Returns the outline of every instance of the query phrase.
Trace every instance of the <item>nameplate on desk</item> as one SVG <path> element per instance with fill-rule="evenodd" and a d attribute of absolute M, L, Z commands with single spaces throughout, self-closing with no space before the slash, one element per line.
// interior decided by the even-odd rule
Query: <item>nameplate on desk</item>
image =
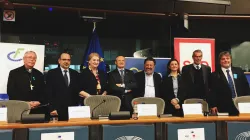
<path fill-rule="evenodd" d="M 0 109 L 0 123 L 7 123 L 7 107 L 3 107 L 1 108 Z"/>
<path fill-rule="evenodd" d="M 74 132 L 59 132 L 55 133 L 42 133 L 41 136 L 41 140 L 74 140 Z"/>
<path fill-rule="evenodd" d="M 205 132 L 204 128 L 192 128 L 188 129 L 178 129 L 178 140 L 205 140 Z"/>
<path fill-rule="evenodd" d="M 184 114 L 184 118 L 185 117 L 191 116 L 189 117 L 194 116 L 203 116 L 202 109 L 202 104 L 182 104 Z"/>
<path fill-rule="evenodd" d="M 155 104 L 137 104 L 138 116 L 138 117 L 145 116 L 157 116 L 157 105 Z"/>
<path fill-rule="evenodd" d="M 91 115 L 90 114 L 90 107 L 88 106 L 71 106 L 73 107 L 68 107 L 69 120 L 70 119 L 78 119 L 87 118 L 89 119 Z"/>
<path fill-rule="evenodd" d="M 250 103 L 238 103 L 239 113 L 242 114 L 242 113 L 245 114 L 250 114 Z"/>

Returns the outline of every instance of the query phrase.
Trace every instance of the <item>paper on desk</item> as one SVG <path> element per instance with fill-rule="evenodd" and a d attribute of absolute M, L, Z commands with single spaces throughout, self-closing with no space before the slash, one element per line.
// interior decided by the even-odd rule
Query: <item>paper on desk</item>
<path fill-rule="evenodd" d="M 202 104 L 182 104 L 184 115 L 195 115 L 200 114 L 198 115 L 202 114 L 203 116 L 202 109 Z"/>
<path fill-rule="evenodd" d="M 55 133 L 42 133 L 41 136 L 41 140 L 74 140 L 74 132 L 59 132 Z"/>
<path fill-rule="evenodd" d="M 205 140 L 205 137 L 204 128 L 192 128 L 188 129 L 178 129 L 178 140 Z"/>
<path fill-rule="evenodd" d="M 0 108 L 0 121 L 8 122 L 7 121 L 7 107 L 4 107 Z"/>
<path fill-rule="evenodd" d="M 91 114 L 90 116 L 90 107 L 88 106 L 74 106 L 72 107 L 68 107 L 69 119 L 76 118 L 90 118 Z"/>
<path fill-rule="evenodd" d="M 155 104 L 138 104 L 137 107 L 138 113 L 138 117 L 143 116 L 157 116 L 157 105 Z"/>
<path fill-rule="evenodd" d="M 250 113 L 250 103 L 238 103 L 239 112 L 242 113 Z"/>

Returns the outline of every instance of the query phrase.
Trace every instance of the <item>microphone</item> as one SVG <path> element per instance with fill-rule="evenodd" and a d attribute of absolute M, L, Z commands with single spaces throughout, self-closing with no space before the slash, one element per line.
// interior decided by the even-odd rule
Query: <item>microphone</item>
<path fill-rule="evenodd" d="M 37 106 L 34 108 L 32 108 L 24 110 L 21 114 L 21 123 L 43 123 L 45 119 L 45 114 L 24 114 L 24 112 L 31 110 L 40 108 L 49 106 L 50 104 L 48 103 L 46 104 Z"/>
<path fill-rule="evenodd" d="M 101 102 L 96 106 L 94 107 L 91 113 L 91 117 L 92 115 L 91 119 L 98 119 L 98 117 L 94 117 L 94 111 L 101 105 L 107 101 L 104 99 L 103 98 L 102 102 Z"/>

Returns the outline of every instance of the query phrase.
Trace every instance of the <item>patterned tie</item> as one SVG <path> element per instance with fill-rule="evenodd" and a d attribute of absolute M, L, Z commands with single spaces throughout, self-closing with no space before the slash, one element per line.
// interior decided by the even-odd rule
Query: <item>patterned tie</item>
<path fill-rule="evenodd" d="M 232 77 L 231 77 L 229 73 L 230 71 L 231 70 L 226 70 L 228 79 L 228 83 L 232 93 L 232 98 L 235 98 L 236 97 L 235 90 Z"/>
<path fill-rule="evenodd" d="M 120 70 L 122 83 L 124 83 L 124 70 Z"/>
<path fill-rule="evenodd" d="M 67 86 L 68 86 L 69 81 L 68 80 L 67 72 L 69 71 L 65 70 L 64 71 L 64 79 Z"/>

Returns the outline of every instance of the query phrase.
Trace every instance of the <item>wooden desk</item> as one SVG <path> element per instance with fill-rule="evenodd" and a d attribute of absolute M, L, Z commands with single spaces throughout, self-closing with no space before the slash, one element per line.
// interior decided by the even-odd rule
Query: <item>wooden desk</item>
<path fill-rule="evenodd" d="M 250 121 L 250 118 L 247 116 L 237 117 L 239 116 L 224 116 L 220 117 L 214 116 L 211 116 L 209 117 L 188 118 L 181 118 L 179 117 L 163 118 L 152 119 L 138 120 L 93 120 L 80 121 L 72 122 L 67 122 L 65 121 L 53 123 L 46 123 L 28 124 L 12 123 L 6 124 L 2 124 L 0 125 L 0 129 L 5 129 L 24 128 L 33 128 L 52 127 L 72 126 L 82 126 L 95 125 L 114 124 L 139 124 L 152 123 L 171 122 L 175 123 L 192 122 L 207 122 L 226 121 Z"/>

